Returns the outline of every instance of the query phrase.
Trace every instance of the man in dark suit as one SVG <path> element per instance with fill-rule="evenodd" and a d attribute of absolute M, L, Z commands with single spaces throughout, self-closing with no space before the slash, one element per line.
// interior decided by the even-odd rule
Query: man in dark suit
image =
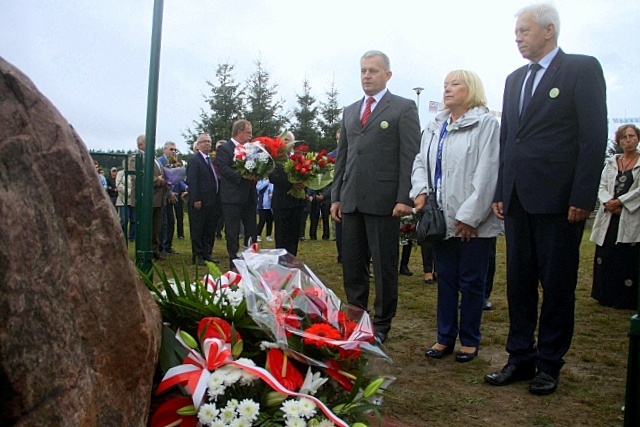
<path fill-rule="evenodd" d="M 250 239 L 254 243 L 257 237 L 256 211 L 257 207 L 257 193 L 254 180 L 250 177 L 241 175 L 233 166 L 234 150 L 236 146 L 250 141 L 252 136 L 252 125 L 246 120 L 237 120 L 232 127 L 232 138 L 217 149 L 217 163 L 221 178 L 221 198 L 225 227 L 225 232 L 227 243 L 227 249 L 230 260 L 230 269 L 235 270 L 234 259 L 238 258 L 240 226 L 241 222 L 244 226 L 245 247 Z"/>
<path fill-rule="evenodd" d="M 200 265 L 205 265 L 205 261 L 219 262 L 211 256 L 215 239 L 215 228 L 221 214 L 220 200 L 218 196 L 220 188 L 219 178 L 209 156 L 212 142 L 209 134 L 200 134 L 194 147 L 198 147 L 194 155 L 187 165 L 187 180 L 189 196 L 188 208 L 192 249 L 192 261 Z"/>
<path fill-rule="evenodd" d="M 396 312 L 398 293 L 398 270 L 399 218 L 411 213 L 413 205 L 409 195 L 411 185 L 410 178 L 413 161 L 419 150 L 420 128 L 416 105 L 413 101 L 391 94 L 385 86 L 392 75 L 388 57 L 380 51 L 368 51 L 360 58 L 361 83 L 366 96 L 344 109 L 332 190 L 331 214 L 335 222 L 342 222 L 343 241 L 342 254 L 344 284 L 348 303 L 367 310 L 369 294 L 369 282 L 368 267 L 370 251 L 374 269 L 375 295 L 373 322 L 377 339 L 385 342 Z"/>
<path fill-rule="evenodd" d="M 510 328 L 506 347 L 509 357 L 508 364 L 500 371 L 484 377 L 489 384 L 500 386 L 531 379 L 529 392 L 543 396 L 556 390 L 564 356 L 569 349 L 573 333 L 575 298 L 580 244 L 586 220 L 594 208 L 607 139 L 606 91 L 602 68 L 596 59 L 588 56 L 566 54 L 556 46 L 560 20 L 554 7 L 544 4 L 526 7 L 517 13 L 516 40 L 520 54 L 532 63 L 517 70 L 507 77 L 503 103 L 501 130 L 501 158 L 498 183 L 493 208 L 496 215 L 505 220 L 507 251 L 507 287 L 510 321 Z M 543 300 L 539 320 L 537 344 L 533 335 L 538 321 L 538 281 L 543 287 Z"/>

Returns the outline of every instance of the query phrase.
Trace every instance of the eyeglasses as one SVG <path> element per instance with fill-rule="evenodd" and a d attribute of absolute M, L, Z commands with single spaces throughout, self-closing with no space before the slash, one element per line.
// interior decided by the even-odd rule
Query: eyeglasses
<path fill-rule="evenodd" d="M 169 151 L 177 151 L 177 148 L 169 148 Z"/>

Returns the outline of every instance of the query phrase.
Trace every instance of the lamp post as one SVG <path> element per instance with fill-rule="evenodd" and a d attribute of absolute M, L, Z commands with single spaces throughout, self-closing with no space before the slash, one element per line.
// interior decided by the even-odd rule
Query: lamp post
<path fill-rule="evenodd" d="M 412 89 L 416 92 L 417 98 L 417 103 L 418 115 L 419 113 L 420 106 L 419 101 L 421 92 L 425 89 L 421 87 L 416 87 Z"/>

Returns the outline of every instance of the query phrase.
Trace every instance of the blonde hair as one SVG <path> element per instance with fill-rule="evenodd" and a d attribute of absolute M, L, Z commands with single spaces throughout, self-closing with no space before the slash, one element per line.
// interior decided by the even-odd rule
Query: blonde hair
<path fill-rule="evenodd" d="M 480 106 L 486 107 L 488 103 L 482 82 L 477 74 L 472 71 L 466 70 L 454 70 L 449 72 L 445 78 L 445 82 L 451 78 L 459 79 L 468 89 L 468 95 L 464 102 L 465 108 L 469 109 Z M 444 98 L 443 96 L 442 107 L 444 110 Z"/>

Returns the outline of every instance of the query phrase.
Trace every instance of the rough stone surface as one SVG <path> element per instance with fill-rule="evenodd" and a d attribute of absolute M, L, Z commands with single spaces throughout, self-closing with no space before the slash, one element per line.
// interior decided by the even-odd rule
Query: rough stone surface
<path fill-rule="evenodd" d="M 129 258 L 116 214 L 98 180 L 87 148 L 69 124 L 24 74 L 0 57 L 0 425 L 37 426 L 145 426 L 147 421 L 152 382 L 160 340 L 161 317 L 151 296 L 140 280 Z"/>

